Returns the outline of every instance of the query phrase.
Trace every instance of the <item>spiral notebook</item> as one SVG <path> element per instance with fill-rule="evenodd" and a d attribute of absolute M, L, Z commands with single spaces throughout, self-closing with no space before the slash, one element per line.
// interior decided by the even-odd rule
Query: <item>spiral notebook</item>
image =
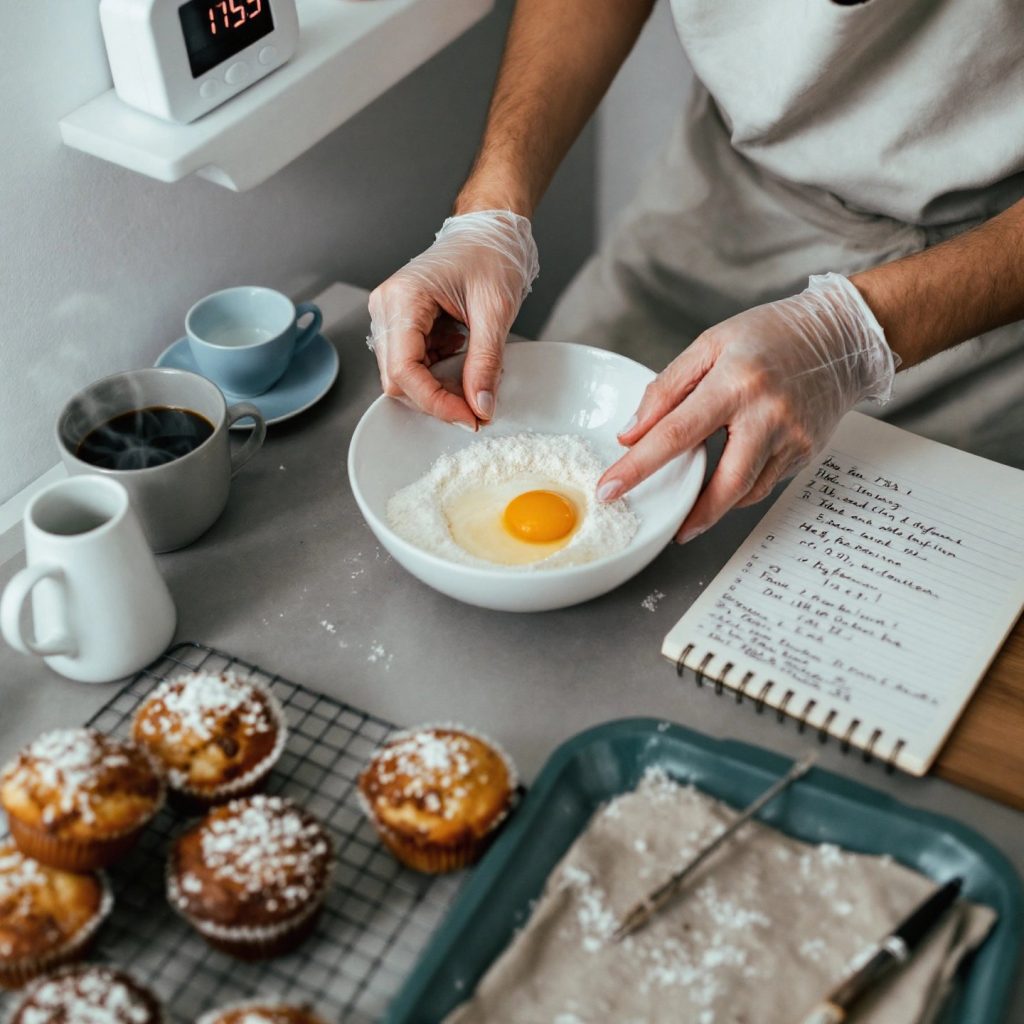
<path fill-rule="evenodd" d="M 917 776 L 926 773 L 1024 606 L 1024 472 L 965 453 L 855 412 L 844 418 L 825 451 L 791 482 L 757 527 L 664 640 L 662 652 L 683 673 L 753 701 L 758 710 L 774 708 L 780 721 L 793 717 L 800 725 Z"/>

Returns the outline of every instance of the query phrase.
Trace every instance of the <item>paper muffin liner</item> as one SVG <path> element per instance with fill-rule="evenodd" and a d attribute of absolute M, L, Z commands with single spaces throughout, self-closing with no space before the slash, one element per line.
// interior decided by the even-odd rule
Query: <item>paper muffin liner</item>
<path fill-rule="evenodd" d="M 215 1024 L 225 1015 L 233 1012 L 266 1008 L 271 1010 L 284 1009 L 296 1010 L 307 1016 L 310 1022 L 318 1022 L 322 1024 L 322 1019 L 314 1010 L 311 1004 L 305 1002 L 297 1003 L 274 996 L 255 996 L 249 999 L 235 1001 L 205 1012 L 196 1020 L 195 1024 Z"/>
<path fill-rule="evenodd" d="M 120 968 L 103 964 L 85 965 L 71 964 L 47 972 L 45 976 L 34 978 L 32 983 L 26 990 L 22 999 L 6 1019 L 6 1024 L 11 1024 L 15 1021 L 24 1005 L 32 996 L 36 988 L 49 981 L 86 970 L 90 967 L 105 967 L 129 979 L 146 998 L 152 1013 L 152 1021 L 146 1024 L 169 1024 L 163 1005 L 149 987 L 142 984 L 130 973 Z"/>
<path fill-rule="evenodd" d="M 263 759 L 243 774 L 222 784 L 211 787 L 198 787 L 174 781 L 154 753 L 149 753 L 167 780 L 171 804 L 177 809 L 187 813 L 193 813 L 256 793 L 264 786 L 271 772 L 284 750 L 288 736 L 286 716 L 280 703 L 269 687 L 259 682 L 248 680 L 241 680 L 264 697 L 277 730 L 274 747 Z M 132 723 L 132 732 L 134 736 L 135 723 L 145 706 L 145 701 L 135 714 Z"/>
<path fill-rule="evenodd" d="M 476 863 L 483 855 L 496 835 L 494 827 L 482 836 L 470 838 L 459 843 L 445 845 L 428 841 L 419 842 L 401 835 L 374 819 L 375 826 L 382 842 L 403 865 L 424 874 L 442 874 L 462 869 Z"/>
<path fill-rule="evenodd" d="M 329 872 L 321 889 L 299 913 L 272 925 L 254 926 L 229 926 L 204 920 L 187 910 L 181 903 L 181 894 L 173 875 L 168 875 L 168 899 L 172 906 L 211 946 L 240 959 L 251 960 L 267 959 L 287 952 L 299 945 L 313 930 L 326 897 L 330 876 Z"/>
<path fill-rule="evenodd" d="M 101 887 L 100 905 L 93 916 L 61 945 L 38 956 L 6 960 L 0 957 L 0 989 L 17 989 L 36 978 L 75 961 L 83 956 L 101 926 L 112 911 L 114 900 L 109 880 L 104 872 L 95 872 Z"/>
<path fill-rule="evenodd" d="M 437 874 L 454 871 L 468 866 L 480 859 L 496 836 L 497 831 L 517 804 L 520 783 L 517 770 L 512 760 L 502 746 L 484 733 L 453 722 L 436 722 L 401 730 L 391 735 L 369 758 L 367 771 L 379 754 L 395 743 L 419 733 L 435 730 L 450 730 L 465 734 L 487 745 L 499 756 L 506 767 L 509 791 L 504 808 L 494 818 L 484 833 L 463 839 L 456 843 L 438 843 L 420 836 L 410 836 L 399 832 L 380 821 L 373 806 L 362 792 L 361 786 L 357 785 L 356 794 L 360 807 L 374 825 L 383 843 L 403 864 L 422 873 Z"/>
<path fill-rule="evenodd" d="M 301 943 L 312 931 L 327 896 L 334 871 L 335 843 L 324 828 L 325 838 L 329 846 L 327 869 L 318 891 L 311 896 L 308 905 L 292 916 L 269 925 L 226 925 L 206 920 L 190 911 L 173 869 L 173 857 L 168 857 L 165 873 L 167 899 L 173 909 L 184 919 L 212 946 L 240 959 L 253 960 L 265 959 L 283 954 Z"/>
<path fill-rule="evenodd" d="M 8 824 L 11 837 L 22 854 L 47 866 L 76 873 L 86 873 L 109 866 L 129 852 L 147 826 L 163 807 L 166 797 L 166 783 L 154 765 L 154 773 L 160 786 L 151 809 L 142 820 L 128 828 L 88 838 L 56 835 L 45 829 L 26 823 L 8 811 Z"/>

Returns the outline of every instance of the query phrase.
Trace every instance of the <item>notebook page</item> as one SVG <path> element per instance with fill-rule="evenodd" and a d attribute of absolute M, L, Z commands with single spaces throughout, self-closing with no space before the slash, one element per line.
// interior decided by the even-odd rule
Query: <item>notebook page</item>
<path fill-rule="evenodd" d="M 736 688 L 749 672 L 744 692 L 883 757 L 918 775 L 928 768 L 1024 605 L 1024 473 L 959 451 L 857 413 L 846 416 L 823 454 L 797 475 L 750 536 L 665 639 L 663 654 L 677 662 L 688 648 L 685 664 L 717 679 L 728 665 L 725 683 Z"/>

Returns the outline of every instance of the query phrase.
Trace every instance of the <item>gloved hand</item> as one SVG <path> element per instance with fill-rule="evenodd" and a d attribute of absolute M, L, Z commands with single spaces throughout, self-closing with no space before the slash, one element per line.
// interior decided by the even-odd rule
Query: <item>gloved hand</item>
<path fill-rule="evenodd" d="M 877 319 L 853 284 L 840 274 L 811 276 L 808 287 L 798 295 L 750 309 L 706 330 L 648 386 L 635 417 L 618 437 L 631 450 L 604 473 L 597 487 L 598 499 L 609 501 L 621 496 L 677 455 L 697 445 L 721 427 L 729 434 L 719 464 L 676 537 L 681 544 L 704 532 L 732 507 L 753 504 L 765 498 L 780 479 L 796 471 L 824 446 L 843 415 L 862 398 L 889 400 L 896 364 Z"/>
<path fill-rule="evenodd" d="M 529 219 L 507 210 L 488 210 L 451 217 L 444 222 L 432 246 L 399 270 L 370 294 L 371 333 L 367 340 L 377 359 L 384 393 L 410 401 L 422 411 L 473 430 L 493 416 L 505 342 L 511 326 L 540 269 Z M 468 328 L 468 349 L 460 387 L 451 392 L 428 371 L 433 363 L 458 351 L 465 342 Z"/>

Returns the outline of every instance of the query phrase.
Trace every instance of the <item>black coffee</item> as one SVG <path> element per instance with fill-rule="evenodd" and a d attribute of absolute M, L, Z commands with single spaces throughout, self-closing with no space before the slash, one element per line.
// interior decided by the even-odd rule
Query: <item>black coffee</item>
<path fill-rule="evenodd" d="M 205 417 L 191 410 L 159 406 L 154 406 L 121 414 L 95 428 L 82 440 L 75 453 L 78 458 L 100 468 L 116 470 L 144 469 L 169 463 L 195 450 L 213 434 L 214 427 Z"/>

